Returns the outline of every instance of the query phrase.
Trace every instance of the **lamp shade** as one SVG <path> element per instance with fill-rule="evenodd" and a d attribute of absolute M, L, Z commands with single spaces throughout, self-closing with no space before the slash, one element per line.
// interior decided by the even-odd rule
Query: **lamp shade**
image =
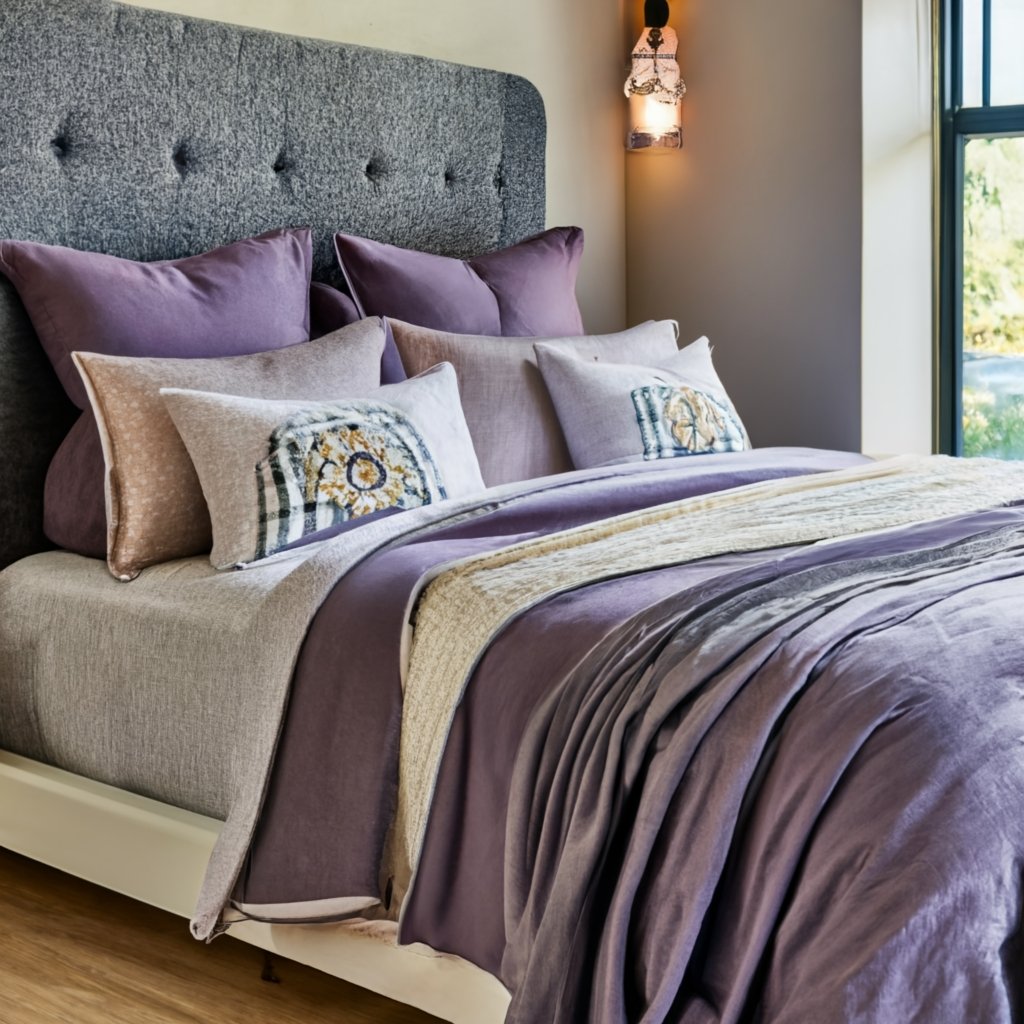
<path fill-rule="evenodd" d="M 630 102 L 630 124 L 627 140 L 628 150 L 674 150 L 682 147 L 682 98 L 686 90 L 676 58 L 678 47 L 678 37 L 673 29 L 656 25 L 646 27 L 632 52 L 631 74 L 625 85 L 625 93 Z"/>

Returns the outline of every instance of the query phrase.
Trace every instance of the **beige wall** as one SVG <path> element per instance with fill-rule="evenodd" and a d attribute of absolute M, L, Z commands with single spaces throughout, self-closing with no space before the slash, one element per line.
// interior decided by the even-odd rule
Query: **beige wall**
<path fill-rule="evenodd" d="M 706 333 L 714 343 L 716 364 L 757 445 L 792 444 L 858 449 L 861 443 L 861 2 L 850 0 L 676 0 L 671 18 L 680 35 L 682 71 L 691 91 L 684 103 L 685 147 L 681 153 L 659 156 L 638 153 L 627 158 L 627 269 L 629 318 L 676 317 L 686 339 Z"/>
<path fill-rule="evenodd" d="M 864 252 L 862 373 L 863 445 L 865 452 L 930 452 L 932 448 L 933 371 L 933 100 L 931 43 L 931 0 L 863 0 L 864 36 Z"/>
<path fill-rule="evenodd" d="M 623 73 L 621 0 L 517 0 L 513 3 L 473 3 L 468 0 L 130 0 L 140 5 L 279 31 L 381 47 L 517 73 L 531 80 L 543 94 L 549 122 L 548 169 L 548 224 L 579 224 L 586 229 L 587 242 L 578 295 L 588 328 L 597 332 L 625 327 L 624 202 L 621 107 L 617 101 Z"/>

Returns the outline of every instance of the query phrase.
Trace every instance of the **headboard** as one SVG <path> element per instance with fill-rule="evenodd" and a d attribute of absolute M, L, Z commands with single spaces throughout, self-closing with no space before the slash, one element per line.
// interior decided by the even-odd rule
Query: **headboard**
<path fill-rule="evenodd" d="M 331 236 L 338 229 L 410 247 L 461 257 L 494 250 L 544 228 L 545 123 L 542 101 L 533 86 L 519 77 L 402 54 L 274 34 L 96 0 L 0 0 L 0 235 L 100 251 L 138 260 L 173 259 L 280 226 L 310 225 L 316 237 L 315 278 L 334 279 Z M 0 500 L 0 566 L 47 546 L 41 532 L 43 480 L 49 460 L 74 418 L 9 282 L 0 274 L 0 438 L 6 458 Z"/>

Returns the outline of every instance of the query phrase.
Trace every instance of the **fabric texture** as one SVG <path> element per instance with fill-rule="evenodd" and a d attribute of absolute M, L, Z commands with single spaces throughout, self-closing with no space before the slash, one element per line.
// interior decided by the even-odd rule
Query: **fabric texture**
<path fill-rule="evenodd" d="M 25 239 L 143 261 L 178 259 L 288 225 L 308 225 L 314 232 L 314 279 L 339 281 L 332 236 L 337 229 L 460 258 L 509 245 L 543 228 L 545 217 L 545 115 L 537 88 L 521 77 L 393 52 L 272 33 L 100 0 L 6 0 L 0 6 L 0 238 Z M 49 461 L 74 420 L 8 280 L 0 274 L 0 434 L 7 442 L 6 489 L 0 497 L 0 566 L 49 545 L 41 527 L 44 480 Z M 92 508 L 99 509 L 98 483 Z"/>
<path fill-rule="evenodd" d="M 242 867 L 264 795 L 296 661 L 312 617 L 342 577 L 374 551 L 421 536 L 443 524 L 467 523 L 522 500 L 523 491 L 554 494 L 571 485 L 600 498 L 612 473 L 652 472 L 653 466 L 638 466 L 570 476 L 422 507 L 366 524 L 346 536 L 345 543 L 311 546 L 240 572 L 220 573 L 203 557 L 153 567 L 128 590 L 97 565 L 65 553 L 46 553 L 27 559 L 0 574 L 0 677 L 10 683 L 0 721 L 3 748 L 130 790 L 226 819 L 208 868 L 192 923 L 193 934 L 205 940 L 224 928 L 226 907 Z M 82 714 L 68 715 L 67 709 L 83 701 L 83 673 L 88 671 L 93 695 Z M 140 679 L 146 680 L 146 700 L 124 700 L 138 690 Z M 101 589 L 80 584 L 83 566 Z M 101 715 L 83 713 L 100 706 Z"/>
<path fill-rule="evenodd" d="M 402 701 L 400 636 L 408 616 L 409 599 L 423 575 L 472 555 L 501 548 L 522 539 L 693 496 L 765 480 L 837 469 L 870 461 L 859 455 L 804 449 L 764 449 L 692 460 L 668 460 L 548 478 L 561 486 L 533 489 L 517 502 L 503 503 L 485 517 L 451 525 L 371 555 L 338 583 L 316 614 L 297 662 L 286 721 L 257 832 L 235 900 L 246 905 L 325 901 L 338 897 L 385 899 L 387 877 L 380 877 L 385 835 L 394 817 Z M 634 593 L 642 604 L 672 591 L 680 575 L 661 570 L 566 594 L 564 612 L 553 613 L 551 601 L 516 619 L 496 642 L 503 660 L 495 664 L 493 644 L 475 674 L 449 738 L 432 808 L 430 833 L 439 841 L 423 848 L 428 864 L 409 902 L 402 905 L 403 932 L 438 949 L 458 953 L 497 975 L 504 946 L 500 874 L 505 802 L 502 787 L 521 727 L 521 709 L 630 613 Z M 467 730 L 464 726 L 467 703 L 481 712 Z M 470 757 L 461 757 L 466 739 L 479 743 Z M 690 568 L 711 576 L 706 560 Z M 345 765 L 337 771 L 325 771 L 325 764 Z M 398 903 L 392 898 L 389 914 L 398 914 Z M 349 524 L 359 531 L 369 518 Z M 292 920 L 302 912 L 289 907 Z"/>
<path fill-rule="evenodd" d="M 202 490 L 191 461 L 160 396 L 160 387 L 194 388 L 257 397 L 329 399 L 345 391 L 360 392 L 378 387 L 385 328 L 379 319 L 367 319 L 313 342 L 259 354 L 218 359 L 148 359 L 74 353 L 74 360 L 83 375 L 99 428 L 105 457 L 108 536 L 107 559 L 112 573 L 120 579 L 132 579 L 147 565 L 209 551 L 211 540 L 210 521 Z"/>
<path fill-rule="evenodd" d="M 48 465 L 78 414 L 67 398 L 38 342 L 32 325 L 12 283 L 0 273 L 0 438 L 6 439 L 4 485 L 0 490 L 0 570 L 20 558 L 51 546 L 44 533 L 44 484 Z"/>
<path fill-rule="evenodd" d="M 554 408 L 537 366 L 533 339 L 503 339 L 447 333 L 391 321 L 395 340 L 407 373 L 416 374 L 438 362 L 451 362 L 455 368 L 466 418 L 486 485 L 490 486 L 565 472 L 573 466 Z M 606 361 L 653 362 L 675 354 L 678 328 L 674 321 L 650 322 L 617 334 L 596 336 L 545 339 L 545 344 L 560 350 L 576 352 L 582 358 Z"/>
<path fill-rule="evenodd" d="M 461 410 L 454 370 L 443 364 L 413 379 L 326 403 L 270 401 L 166 388 L 160 391 L 198 474 L 213 524 L 212 564 L 220 569 L 261 559 L 311 534 L 343 522 L 392 508 L 407 509 L 484 490 L 478 464 Z"/>
<path fill-rule="evenodd" d="M 457 333 L 498 336 L 543 336 L 582 335 L 583 325 L 574 290 L 583 249 L 583 232 L 578 228 L 553 228 L 502 250 L 481 255 L 465 261 L 407 249 L 343 233 L 335 236 L 338 258 L 350 294 L 363 315 L 388 316 L 420 326 Z"/>
<path fill-rule="evenodd" d="M 464 562 L 431 582 L 419 599 L 403 694 L 399 797 L 389 856 L 396 894 L 403 895 L 419 857 L 431 797 L 452 718 L 471 673 L 486 645 L 512 618 L 549 596 L 604 579 L 721 554 L 808 543 L 977 511 L 1020 499 L 1024 492 L 1024 466 L 985 460 L 966 461 L 939 456 L 907 456 L 825 475 L 768 482 L 604 521 L 555 536 L 532 539 Z"/>
<path fill-rule="evenodd" d="M 55 453 L 46 474 L 44 494 L 43 525 L 46 536 L 57 547 L 93 558 L 106 558 L 107 522 L 105 488 L 105 467 L 102 444 L 94 414 L 90 408 L 81 413 Z"/>
<path fill-rule="evenodd" d="M 274 232 L 182 260 L 144 264 L 88 252 L 26 242 L 0 241 L 0 270 L 14 283 L 30 315 L 37 334 L 67 394 L 82 409 L 88 404 L 79 376 L 70 359 L 75 349 L 119 355 L 158 356 L 222 356 L 262 351 L 308 340 L 308 291 L 312 252 L 308 230 Z M 61 547 L 95 558 L 105 548 L 106 532 L 101 446 L 91 415 L 82 416 L 58 450 L 47 472 L 44 499 L 44 529 L 49 540 Z"/>
<path fill-rule="evenodd" d="M 351 297 L 339 290 L 321 282 L 312 282 L 310 293 L 311 339 L 316 339 L 362 319 Z M 407 378 L 396 348 L 390 324 L 386 323 L 385 349 L 381 360 L 381 384 L 397 383 Z"/>
<path fill-rule="evenodd" d="M 309 229 L 275 231 L 179 260 L 141 263 L 102 254 L 28 242 L 0 241 L 0 270 L 14 282 L 45 350 L 69 397 L 83 410 L 88 404 L 83 384 L 70 360 L 73 351 L 87 351 L 116 356 L 175 357 L 206 357 L 238 355 L 296 344 L 309 339 L 309 289 L 312 266 L 312 244 Z"/>
<path fill-rule="evenodd" d="M 1009 1024 L 1019 1020 L 1024 821 L 1016 811 L 1024 797 L 1022 659 L 1016 638 L 1024 624 L 1024 516 L 1019 506 L 793 551 L 667 597 L 621 623 L 548 690 L 522 735 L 510 791 L 506 824 L 504 922 L 509 937 L 499 975 L 514 993 L 508 1024 L 584 1019 L 597 1024 L 668 1024 L 682 1020 L 987 1022 Z"/>
<path fill-rule="evenodd" d="M 640 458 L 652 459 L 744 450 L 750 446 L 746 431 L 713 367 L 708 339 L 704 336 L 669 357 L 646 366 L 613 364 L 589 359 L 541 343 L 535 346 L 537 362 L 577 469 Z"/>
<path fill-rule="evenodd" d="M 6 0 L 0 7 L 0 66 L 6 70 L 0 101 L 0 195 L 0 238 L 25 238 L 146 261 L 180 258 L 286 225 L 307 225 L 315 232 L 315 279 L 337 279 L 332 236 L 338 230 L 462 258 L 512 244 L 544 227 L 546 124 L 538 89 L 521 77 L 396 52 L 257 30 L 100 0 Z"/>

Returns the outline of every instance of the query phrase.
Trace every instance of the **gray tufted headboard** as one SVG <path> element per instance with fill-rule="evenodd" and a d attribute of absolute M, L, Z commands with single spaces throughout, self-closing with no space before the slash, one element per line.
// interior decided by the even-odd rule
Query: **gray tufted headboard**
<path fill-rule="evenodd" d="M 315 231 L 317 279 L 334 279 L 330 239 L 336 229 L 442 254 L 468 256 L 509 244 L 544 227 L 545 119 L 539 94 L 519 77 L 389 52 L 261 32 L 96 0 L 0 0 L 0 237 L 28 239 L 145 260 L 176 258 L 280 226 L 310 225 Z M 0 566 L 47 545 L 41 535 L 43 478 L 50 459 L 73 418 L 10 284 L 0 275 L 0 434 L 6 463 L 0 495 Z"/>

